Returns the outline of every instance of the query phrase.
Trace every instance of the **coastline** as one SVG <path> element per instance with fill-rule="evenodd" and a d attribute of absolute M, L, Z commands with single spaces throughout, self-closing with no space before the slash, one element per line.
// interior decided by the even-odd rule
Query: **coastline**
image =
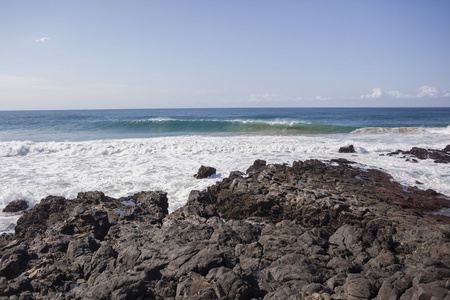
<path fill-rule="evenodd" d="M 349 135 L 291 136 L 185 136 L 145 139 L 107 140 L 76 142 L 0 142 L 0 162 L 3 172 L 3 188 L 0 194 L 0 205 L 5 205 L 10 201 L 17 199 L 27 200 L 32 207 L 49 194 L 74 199 L 79 191 L 100 190 L 113 197 L 122 197 L 125 190 L 129 195 L 144 190 L 163 190 L 168 192 L 170 211 L 175 210 L 185 203 L 190 190 L 197 189 L 202 190 L 218 179 L 207 182 L 197 182 L 192 179 L 193 172 L 202 164 L 216 166 L 221 177 L 227 177 L 233 170 L 245 171 L 246 166 L 251 165 L 255 159 L 263 158 L 272 163 L 291 163 L 296 160 L 306 160 L 311 158 L 328 160 L 340 157 L 338 151 L 340 146 L 354 144 L 357 153 L 342 156 L 359 163 L 365 168 L 379 168 L 388 172 L 398 181 L 405 185 L 414 185 L 415 180 L 421 181 L 424 188 L 430 188 L 445 194 L 450 194 L 450 178 L 441 176 L 450 172 L 448 165 L 438 164 L 425 160 L 417 164 L 406 164 L 396 157 L 382 156 L 398 149 L 410 149 L 415 146 L 441 149 L 446 146 L 445 142 L 448 135 Z"/>
<path fill-rule="evenodd" d="M 219 299 L 284 299 L 291 296 L 303 299 L 387 299 L 391 297 L 406 299 L 417 297 L 449 297 L 450 280 L 450 217 L 434 214 L 440 209 L 450 207 L 449 197 L 436 192 L 399 184 L 383 171 L 363 168 L 346 159 L 336 159 L 327 161 L 311 160 L 293 162 L 293 166 L 258 161 L 245 172 L 236 172 L 201 191 L 192 191 L 186 204 L 169 215 L 167 194 L 163 192 L 141 192 L 132 196 L 115 199 L 98 192 L 79 193 L 73 200 L 49 196 L 23 215 L 16 226 L 16 235 L 1 235 L 0 294 L 40 299 L 59 297 L 63 299 Z"/>

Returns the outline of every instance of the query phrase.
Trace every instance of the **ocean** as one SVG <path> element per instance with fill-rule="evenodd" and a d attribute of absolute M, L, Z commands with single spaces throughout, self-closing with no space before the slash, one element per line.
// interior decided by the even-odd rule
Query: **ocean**
<path fill-rule="evenodd" d="M 382 155 L 399 149 L 408 150 L 415 146 L 424 148 L 441 149 L 450 143 L 450 108 L 237 108 L 233 109 L 163 109 L 107 110 L 33 111 L 0 111 L 0 211 L 12 200 L 21 199 L 27 200 L 32 207 L 49 194 L 73 198 L 81 191 L 99 190 L 112 197 L 127 196 L 143 190 L 161 190 L 167 192 L 171 212 L 185 203 L 191 190 L 201 190 L 227 176 L 234 170 L 244 171 L 257 159 L 263 159 L 270 163 L 291 163 L 296 160 L 317 159 L 327 160 L 342 157 L 357 162 L 361 167 L 381 169 L 391 174 L 395 180 L 405 185 L 416 185 L 416 181 L 423 183 L 420 187 L 424 189 L 430 188 L 450 196 L 450 166 L 446 164 L 437 164 L 429 160 L 410 163 L 399 157 Z M 0 232 L 11 232 L 11 225 L 17 221 L 18 215 L 0 213 Z M 201 165 L 216 167 L 217 174 L 208 179 L 198 180 L 193 177 Z M 339 147 L 354 144 L 357 154 L 338 154 Z"/>

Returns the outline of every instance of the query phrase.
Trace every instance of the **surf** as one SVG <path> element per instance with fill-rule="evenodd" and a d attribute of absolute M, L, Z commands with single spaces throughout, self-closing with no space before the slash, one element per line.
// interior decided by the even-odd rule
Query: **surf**
<path fill-rule="evenodd" d="M 317 134 L 326 134 L 349 133 L 357 129 L 357 127 L 349 126 L 342 126 L 293 121 L 284 121 L 244 120 L 185 120 L 166 118 L 152 118 L 154 119 L 110 122 L 98 125 L 105 130 L 112 130 L 133 132 L 164 133 L 196 134 L 227 133 L 282 135 Z"/>

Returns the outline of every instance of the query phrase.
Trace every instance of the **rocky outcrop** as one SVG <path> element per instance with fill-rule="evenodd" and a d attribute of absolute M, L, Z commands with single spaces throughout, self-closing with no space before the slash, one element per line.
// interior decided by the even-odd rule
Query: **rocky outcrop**
<path fill-rule="evenodd" d="M 227 178 L 203 191 L 192 191 L 185 206 L 169 215 L 166 194 L 162 192 L 142 192 L 129 197 L 113 199 L 100 192 L 79 193 L 77 199 L 69 200 L 59 197 L 47 197 L 21 217 L 14 236 L 1 235 L 0 298 L 21 299 L 442 299 L 450 297 L 450 226 L 447 217 L 430 214 L 436 209 L 448 206 L 448 198 L 435 192 L 400 186 L 388 175 L 380 171 L 363 169 L 345 160 L 326 162 L 312 160 L 288 165 L 267 165 L 259 162 L 245 174 L 234 172 Z M 418 205 L 423 199 L 425 207 Z"/>
<path fill-rule="evenodd" d="M 28 203 L 24 200 L 14 200 L 9 203 L 6 206 L 2 211 L 2 212 L 13 213 L 20 212 L 25 210 L 28 209 Z"/>
<path fill-rule="evenodd" d="M 266 166 L 266 162 L 267 161 L 258 159 L 254 161 L 253 165 L 249 167 L 246 171 L 246 174 L 252 174 L 258 171 Z"/>
<path fill-rule="evenodd" d="M 203 179 L 211 176 L 215 174 L 216 174 L 216 169 L 212 167 L 203 166 L 203 165 L 199 168 L 198 173 L 193 176 L 198 179 Z"/>
<path fill-rule="evenodd" d="M 399 155 L 403 155 L 402 158 L 406 158 L 406 161 L 417 162 L 416 158 L 421 160 L 430 159 L 434 160 L 435 163 L 450 163 L 450 145 L 447 145 L 444 149 L 440 150 L 434 149 L 427 149 L 416 147 L 411 148 L 411 150 L 407 151 L 401 150 L 397 150 L 386 155 L 390 156 Z"/>
<path fill-rule="evenodd" d="M 406 224 L 414 225 L 425 217 L 438 223 L 449 223 L 450 218 L 432 213 L 450 206 L 449 198 L 432 190 L 421 190 L 416 187 L 405 187 L 394 181 L 390 175 L 381 171 L 373 169 L 368 170 L 361 167 L 352 167 L 352 162 L 344 159 L 337 159 L 330 162 L 325 162 L 314 160 L 294 162 L 292 166 L 284 165 L 269 165 L 245 176 L 236 173 L 211 187 L 204 193 L 206 201 L 215 204 L 224 219 L 239 219 L 256 216 L 267 218 L 273 222 L 277 222 L 285 219 L 295 219 L 300 220 L 306 225 L 330 231 L 335 229 L 344 223 L 366 228 L 372 231 L 376 231 L 379 223 L 381 227 L 389 223 L 386 219 L 401 219 L 402 227 Z"/>

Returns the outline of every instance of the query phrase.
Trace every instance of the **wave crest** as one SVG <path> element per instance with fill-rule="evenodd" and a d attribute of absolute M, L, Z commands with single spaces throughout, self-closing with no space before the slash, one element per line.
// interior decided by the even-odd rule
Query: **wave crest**
<path fill-rule="evenodd" d="M 191 134 L 226 133 L 267 134 L 275 135 L 296 134 L 320 134 L 349 133 L 357 128 L 354 127 L 307 123 L 299 121 L 279 120 L 272 121 L 250 120 L 182 120 L 166 118 L 154 118 L 152 119 L 116 122 L 108 124 L 101 124 L 103 129 L 109 129 L 125 131 L 136 131 L 154 133 L 172 133 L 177 132 Z"/>
<path fill-rule="evenodd" d="M 359 128 L 350 132 L 353 134 L 425 134 L 429 133 L 440 134 L 450 134 L 450 126 L 446 126 L 448 127 L 436 128 L 412 127 L 371 127 Z"/>

